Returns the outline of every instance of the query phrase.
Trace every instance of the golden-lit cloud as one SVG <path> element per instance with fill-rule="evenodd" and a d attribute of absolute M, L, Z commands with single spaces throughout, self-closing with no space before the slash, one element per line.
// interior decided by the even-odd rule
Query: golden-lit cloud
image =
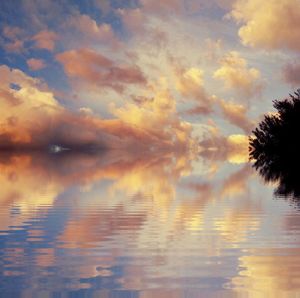
<path fill-rule="evenodd" d="M 298 29 L 300 25 L 300 4 L 298 0 L 283 0 L 279 1 L 275 0 L 262 1 L 258 0 L 237 0 L 234 4 L 231 14 L 237 22 L 243 24 L 239 30 L 239 35 L 243 43 L 250 46 L 264 48 L 268 50 L 277 49 L 288 49 L 296 51 L 300 51 L 300 33 Z"/>
<path fill-rule="evenodd" d="M 152 136 L 163 146 L 169 146 L 175 143 L 178 148 L 184 147 L 188 148 L 193 141 L 191 138 L 191 131 L 192 129 L 190 124 L 181 120 L 176 112 L 176 102 L 168 90 L 160 87 L 154 87 L 150 90 L 153 94 L 153 98 L 139 102 L 138 104 L 129 103 L 120 108 L 112 107 L 112 112 L 118 119 L 135 127 L 138 127 Z"/>
<path fill-rule="evenodd" d="M 31 58 L 26 61 L 29 68 L 34 71 L 40 70 L 46 67 L 45 61 L 42 59 Z"/>
<path fill-rule="evenodd" d="M 103 55 L 102 54 L 91 49 L 84 48 L 77 50 L 73 50 L 61 53 L 56 55 L 56 59 L 63 65 L 65 72 L 70 79 L 75 79 L 78 84 L 85 84 L 90 87 L 99 89 L 106 88 L 110 88 L 118 92 L 122 92 L 127 84 L 140 84 L 144 85 L 146 82 L 146 78 L 138 66 L 119 63 L 119 64 Z"/>
<path fill-rule="evenodd" d="M 226 88 L 233 89 L 237 91 L 242 95 L 248 97 L 252 97 L 260 93 L 263 87 L 263 83 L 261 81 L 261 75 L 259 70 L 255 68 L 249 68 L 246 60 L 237 52 L 231 51 L 220 61 L 221 65 L 219 69 L 214 72 L 214 78 L 223 80 Z"/>
<path fill-rule="evenodd" d="M 201 102 L 205 97 L 203 87 L 204 83 L 203 80 L 203 71 L 200 69 L 195 67 L 185 70 L 178 70 L 177 73 L 177 82 L 176 87 L 179 92 L 184 96 L 189 97 L 193 97 L 194 100 L 199 101 Z"/>
<path fill-rule="evenodd" d="M 1 100 L 0 106 L 1 110 L 0 132 L 1 140 L 2 138 L 1 146 L 7 146 L 7 142 L 20 143 L 28 143 L 32 142 L 33 132 L 44 128 L 45 118 L 50 119 L 59 111 L 59 105 L 52 94 L 41 80 L 29 77 L 21 71 L 16 69 L 10 69 L 5 66 L 0 66 L 0 72 L 1 80 L 0 84 Z"/>
<path fill-rule="evenodd" d="M 191 137 L 191 128 L 190 124 L 181 120 L 176 112 L 176 102 L 167 90 L 156 87 L 150 89 L 154 96 L 152 100 L 141 103 L 127 103 L 123 107 L 111 106 L 111 111 L 114 117 L 110 119 L 101 119 L 88 108 L 80 109 L 78 113 L 69 111 L 61 106 L 47 86 L 43 81 L 29 76 L 19 70 L 1 66 L 0 71 L 2 79 L 0 86 L 0 93 L 2 100 L 0 105 L 2 112 L 0 125 L 1 147 L 17 147 L 46 148 L 51 144 L 59 144 L 69 148 L 84 148 L 88 147 L 105 148 L 129 148 L 136 150 L 143 148 L 143 150 L 153 150 L 160 148 L 174 148 L 178 150 L 191 147 L 194 141 Z M 101 58 L 103 63 L 110 63 L 110 61 Z"/>
<path fill-rule="evenodd" d="M 218 102 L 224 117 L 226 119 L 232 124 L 240 128 L 247 134 L 251 132 L 255 125 L 253 121 L 251 121 L 247 115 L 247 109 L 245 105 L 239 104 L 221 99 Z"/>
<path fill-rule="evenodd" d="M 197 103 L 197 107 L 191 111 L 193 112 L 198 111 L 204 114 L 210 113 L 212 110 L 213 98 L 208 96 L 205 90 L 204 85 L 203 74 L 203 70 L 194 67 L 189 69 L 184 69 L 177 67 L 176 71 L 176 75 L 177 79 L 176 86 L 177 91 L 182 95 L 183 99 L 191 99 Z"/>

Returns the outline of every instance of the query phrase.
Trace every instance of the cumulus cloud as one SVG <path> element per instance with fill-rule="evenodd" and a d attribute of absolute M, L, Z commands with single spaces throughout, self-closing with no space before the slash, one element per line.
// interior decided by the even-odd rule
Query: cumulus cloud
<path fill-rule="evenodd" d="M 209 96 L 206 91 L 204 85 L 203 74 L 203 70 L 198 68 L 194 67 L 187 69 L 177 66 L 175 67 L 176 83 L 176 90 L 180 93 L 184 100 L 190 99 L 195 102 L 197 106 L 187 111 L 186 113 L 191 115 L 196 114 L 208 114 L 212 112 L 212 107 L 214 103 L 214 97 Z"/>
<path fill-rule="evenodd" d="M 113 114 L 121 120 L 134 126 L 135 127 L 139 127 L 161 142 L 162 144 L 169 145 L 176 143 L 177 147 L 187 146 L 188 148 L 190 142 L 192 142 L 191 135 L 191 125 L 188 123 L 181 120 L 176 112 L 176 102 L 168 90 L 164 89 L 158 89 L 154 88 L 154 96 L 149 100 L 140 101 L 138 105 L 129 103 L 120 108 L 113 108 L 112 110 Z"/>
<path fill-rule="evenodd" d="M 300 87 L 300 63 L 298 62 L 294 63 L 290 63 L 284 66 L 283 71 L 283 80 L 294 87 Z"/>
<path fill-rule="evenodd" d="M 238 0 L 234 3 L 231 15 L 238 23 L 243 23 L 239 31 L 239 35 L 243 43 L 250 46 L 264 48 L 268 50 L 277 49 L 288 49 L 296 51 L 300 51 L 300 34 L 299 30 L 300 22 L 300 2 L 297 0 L 283 0 L 279 1 L 275 0 L 262 1 L 258 0 Z"/>
<path fill-rule="evenodd" d="M 26 61 L 26 62 L 29 68 L 34 71 L 40 70 L 46 67 L 46 64 L 44 60 L 42 59 L 31 58 Z"/>
<path fill-rule="evenodd" d="M 41 31 L 32 37 L 32 39 L 35 43 L 35 47 L 41 49 L 45 49 L 49 51 L 53 51 L 55 47 L 55 44 L 58 39 L 58 35 L 55 32 L 47 30 L 42 30 L 44 31 Z"/>
<path fill-rule="evenodd" d="M 204 96 L 204 91 L 203 84 L 204 86 L 203 77 L 203 72 L 201 69 L 193 67 L 194 68 L 186 69 L 188 70 L 182 69 L 178 69 L 176 75 L 177 73 L 177 80 L 176 89 L 184 96 L 190 97 L 195 100 L 198 101 L 202 101 Z"/>
<path fill-rule="evenodd" d="M 0 107 L 2 114 L 0 125 L 0 143 L 2 148 L 46 148 L 51 144 L 58 144 L 64 147 L 76 149 L 111 148 L 125 148 L 135 150 L 154 150 L 160 148 L 188 148 L 191 143 L 190 137 L 191 127 L 177 116 L 175 101 L 167 91 L 156 91 L 153 101 L 147 101 L 142 104 L 127 104 L 123 107 L 112 107 L 112 112 L 116 118 L 108 119 L 102 119 L 93 114 L 89 108 L 83 108 L 77 113 L 71 112 L 62 107 L 46 84 L 40 80 L 29 76 L 17 69 L 10 69 L 6 66 L 0 66 L 0 74 L 2 79 L 0 83 Z"/>
<path fill-rule="evenodd" d="M 240 128 L 247 134 L 251 132 L 255 125 L 255 123 L 248 118 L 247 115 L 247 109 L 244 105 L 226 101 L 221 99 L 220 101 L 219 99 L 219 105 L 222 111 L 224 117 L 232 124 Z"/>
<path fill-rule="evenodd" d="M 0 70 L 1 82 L 0 81 L 1 99 L 0 105 L 1 113 L 0 130 L 1 146 L 6 146 L 10 143 L 19 143 L 26 144 L 32 142 L 33 137 L 32 132 L 36 129 L 42 129 L 44 119 L 51 119 L 54 114 L 57 113 L 60 108 L 52 93 L 48 90 L 43 82 L 37 79 L 31 78 L 21 71 L 16 69 L 10 69 L 6 66 L 0 66 Z"/>
<path fill-rule="evenodd" d="M 239 52 L 231 51 L 220 61 L 221 67 L 214 72 L 214 78 L 223 80 L 225 87 L 236 90 L 238 92 L 242 95 L 249 97 L 252 97 L 260 93 L 263 87 L 263 83 L 260 79 L 261 76 L 260 71 L 255 68 L 249 68 L 246 60 L 240 56 Z"/>
<path fill-rule="evenodd" d="M 146 79 L 141 71 L 137 66 L 133 65 L 118 63 L 95 51 L 90 49 L 85 48 L 83 49 L 67 51 L 56 55 L 56 59 L 63 65 L 65 72 L 69 78 L 77 80 L 77 83 L 85 84 L 90 87 L 99 89 L 106 88 L 110 88 L 118 92 L 122 92 L 125 86 L 129 84 L 139 84 L 143 85 L 146 84 Z"/>

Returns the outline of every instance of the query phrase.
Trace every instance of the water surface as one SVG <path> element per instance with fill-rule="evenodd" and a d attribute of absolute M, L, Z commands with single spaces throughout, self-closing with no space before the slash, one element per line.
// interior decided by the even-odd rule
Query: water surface
<path fill-rule="evenodd" d="M 118 152 L 103 152 L 99 154 L 33 154 L 23 153 L 2 155 L 0 161 L 0 296 L 7 297 L 300 297 L 300 216 L 297 202 L 273 196 L 274 185 L 265 185 L 249 163 L 235 164 L 223 161 L 198 157 L 192 160 L 179 154 L 163 154 L 159 156 L 132 156 Z"/>

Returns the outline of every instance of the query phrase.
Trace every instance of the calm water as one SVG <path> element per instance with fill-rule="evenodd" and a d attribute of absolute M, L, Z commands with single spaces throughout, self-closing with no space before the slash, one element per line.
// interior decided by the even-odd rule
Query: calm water
<path fill-rule="evenodd" d="M 266 185 L 249 164 L 235 164 L 219 160 L 199 158 L 192 160 L 185 156 L 169 154 L 158 156 L 130 156 L 117 152 L 109 152 L 97 155 L 73 154 L 52 155 L 26 154 L 2 155 L 0 159 L 0 297 L 300 297 L 300 211 L 296 202 L 285 199 L 273 198 L 274 185 Z"/>

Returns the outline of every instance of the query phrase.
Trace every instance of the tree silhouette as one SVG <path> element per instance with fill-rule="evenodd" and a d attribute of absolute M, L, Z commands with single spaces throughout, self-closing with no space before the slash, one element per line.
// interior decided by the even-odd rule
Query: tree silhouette
<path fill-rule="evenodd" d="M 275 191 L 276 196 L 300 198 L 300 110 L 300 89 L 292 95 L 290 93 L 290 98 L 282 100 L 277 100 L 273 101 L 273 105 L 278 112 L 270 115 L 265 115 L 263 120 L 253 132 L 254 136 L 249 137 L 249 149 L 250 159 L 255 160 L 254 166 L 265 180 L 265 181 L 278 183 L 278 187 Z"/>

